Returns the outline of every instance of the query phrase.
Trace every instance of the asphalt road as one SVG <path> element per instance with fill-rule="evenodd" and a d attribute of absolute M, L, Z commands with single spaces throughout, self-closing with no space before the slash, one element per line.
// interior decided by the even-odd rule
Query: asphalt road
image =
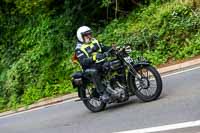
<path fill-rule="evenodd" d="M 122 104 L 117 104 L 108 106 L 106 110 L 102 112 L 98 113 L 92 113 L 83 106 L 82 102 L 77 102 L 71 101 L 41 109 L 19 114 L 13 116 L 9 116 L 0 118 L 0 133 L 104 133 L 119 132 L 147 128 L 167 125 L 186 122 L 200 120 L 200 69 L 197 69 L 189 71 L 172 75 L 171 76 L 163 77 L 163 91 L 161 96 L 159 100 L 147 103 L 143 103 L 134 96 L 129 102 Z M 164 131 L 160 133 L 195 133 L 200 132 L 200 126 L 195 126 L 195 127 L 176 129 L 168 131 Z"/>

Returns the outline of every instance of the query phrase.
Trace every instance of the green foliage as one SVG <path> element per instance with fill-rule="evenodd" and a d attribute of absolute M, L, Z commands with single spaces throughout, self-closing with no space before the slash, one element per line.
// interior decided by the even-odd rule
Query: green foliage
<path fill-rule="evenodd" d="M 1 30 L 0 49 L 0 65 L 1 70 L 0 73 L 0 96 L 3 100 L 0 105 L 3 109 L 3 105 L 9 107 L 17 108 L 21 104 L 30 104 L 41 98 L 60 94 L 73 92 L 69 75 L 73 72 L 73 67 L 69 61 L 74 44 L 72 42 L 70 33 L 72 29 L 72 24 L 70 14 L 67 10 L 59 14 L 55 15 L 37 12 L 32 15 L 26 15 L 32 12 L 26 13 L 24 12 L 17 16 L 10 14 L 10 16 L 3 14 L 1 16 L 1 20 L 2 22 L 0 26 Z M 65 2 L 66 6 L 69 3 Z"/>
<path fill-rule="evenodd" d="M 6 104 L 5 98 L 0 97 L 0 110 L 3 110 L 5 106 L 5 102 Z"/>
<path fill-rule="evenodd" d="M 8 11 L 12 13 L 10 14 L 17 14 L 30 15 L 40 12 L 40 13 L 43 12 L 47 12 L 45 13 L 49 12 L 49 7 L 50 7 L 54 4 L 56 3 L 52 0 L 2 0 L 2 3 L 7 6 L 8 6 L 10 10 Z"/>
<path fill-rule="evenodd" d="M 43 96 L 44 98 L 43 93 L 42 89 L 41 89 L 34 87 L 30 87 L 28 88 L 27 89 L 24 93 L 21 99 L 22 103 L 26 104 L 27 105 L 28 105 L 42 98 Z"/>
<path fill-rule="evenodd" d="M 161 4 L 156 2 L 151 4 L 146 8 L 142 8 L 134 11 L 130 14 L 128 18 L 124 18 L 117 20 L 115 20 L 106 27 L 102 34 L 98 36 L 100 40 L 107 44 L 115 43 L 120 45 L 129 44 L 137 51 L 133 53 L 133 56 L 138 56 L 142 54 L 156 65 L 161 64 L 166 62 L 170 59 L 181 59 L 185 58 L 192 57 L 200 53 L 199 48 L 198 36 L 200 31 L 200 14 L 198 10 L 193 10 L 190 6 L 183 5 L 177 2 L 166 2 Z"/>
<path fill-rule="evenodd" d="M 8 79 L 6 80 L 5 87 L 7 91 L 7 95 L 16 94 L 19 99 L 25 93 L 25 99 L 36 90 L 36 95 L 31 98 L 27 103 L 30 103 L 42 97 L 43 95 L 38 95 L 37 93 L 41 92 L 45 87 L 50 85 L 52 90 L 51 91 L 55 94 L 62 92 L 67 91 L 66 86 L 63 90 L 58 87 L 63 85 L 58 83 L 61 81 L 66 80 L 65 75 L 67 71 L 67 67 L 62 70 L 56 68 L 59 66 L 62 60 L 66 59 L 68 61 L 65 56 L 67 56 L 67 51 L 71 51 L 70 44 L 66 38 L 64 33 L 63 28 L 70 26 L 69 22 L 65 21 L 65 23 L 59 22 L 60 25 L 56 25 L 50 21 L 50 18 L 43 16 L 39 16 L 41 17 L 37 17 L 39 23 L 35 27 L 31 27 L 32 24 L 28 24 L 25 28 L 20 31 L 18 35 L 22 36 L 20 40 L 18 37 L 18 42 L 21 47 L 25 49 L 25 52 L 21 54 L 20 59 L 15 62 L 10 69 L 7 74 Z M 43 94 L 46 96 L 51 96 L 52 94 Z M 50 27 L 54 27 L 53 29 Z M 21 100 L 24 101 L 26 100 Z"/>
<path fill-rule="evenodd" d="M 102 0 L 102 5 L 100 6 L 104 7 L 108 7 L 112 2 L 111 0 Z"/>

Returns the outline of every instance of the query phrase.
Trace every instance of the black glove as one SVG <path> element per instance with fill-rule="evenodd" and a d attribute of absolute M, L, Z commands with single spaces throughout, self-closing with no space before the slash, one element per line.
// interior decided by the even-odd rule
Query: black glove
<path fill-rule="evenodd" d="M 104 57 L 108 57 L 109 56 L 109 52 L 105 52 L 103 53 Z"/>
<path fill-rule="evenodd" d="M 98 60 L 103 60 L 106 56 L 105 55 L 101 53 L 97 53 L 96 58 L 96 60 L 100 61 Z"/>

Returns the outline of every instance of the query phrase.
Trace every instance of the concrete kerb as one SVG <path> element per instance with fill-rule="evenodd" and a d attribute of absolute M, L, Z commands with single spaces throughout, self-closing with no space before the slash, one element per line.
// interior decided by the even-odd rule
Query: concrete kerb
<path fill-rule="evenodd" d="M 173 65 L 167 67 L 161 68 L 158 69 L 159 73 L 161 73 L 161 74 L 173 71 L 178 70 L 192 66 L 194 66 L 200 64 L 200 58 L 199 58 L 197 59 L 196 59 L 184 62 L 179 64 Z"/>
<path fill-rule="evenodd" d="M 29 107 L 24 107 L 20 108 L 15 111 L 9 111 L 1 113 L 0 112 L 0 117 L 16 113 L 21 112 L 32 109 L 40 107 L 49 105 L 61 102 L 68 100 L 73 99 L 78 97 L 77 93 L 71 93 L 73 94 L 69 94 L 64 96 L 59 97 L 46 100 L 42 100 L 34 104 L 27 106 Z M 179 64 L 173 65 L 167 67 L 161 68 L 158 69 L 159 73 L 162 73 L 160 74 L 166 73 L 172 71 L 178 70 L 192 66 L 200 64 L 200 58 L 198 59 L 196 59 L 189 61 L 184 62 Z"/>

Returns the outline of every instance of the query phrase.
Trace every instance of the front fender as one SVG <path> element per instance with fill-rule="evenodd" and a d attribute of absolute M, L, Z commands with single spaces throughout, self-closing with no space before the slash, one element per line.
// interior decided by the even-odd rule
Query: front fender
<path fill-rule="evenodd" d="M 147 66 L 148 66 L 152 63 L 149 61 L 142 61 L 140 62 L 136 63 L 138 64 L 132 64 L 132 66 L 136 69 L 138 68 L 136 67 Z"/>

